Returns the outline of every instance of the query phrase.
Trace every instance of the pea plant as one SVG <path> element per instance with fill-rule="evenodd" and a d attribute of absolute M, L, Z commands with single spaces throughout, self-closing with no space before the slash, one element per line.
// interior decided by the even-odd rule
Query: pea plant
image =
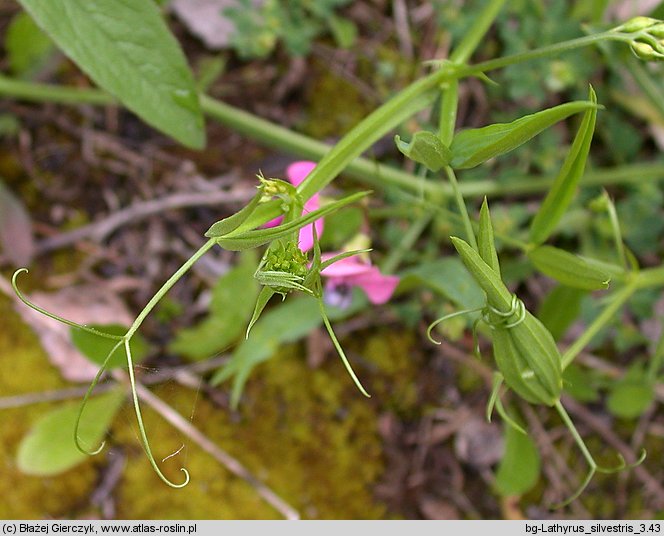
<path fill-rule="evenodd" d="M 49 317 L 112 343 L 84 398 L 77 416 L 74 440 L 81 451 L 96 455 L 104 445 L 93 447 L 82 441 L 78 430 L 85 422 L 85 407 L 112 357 L 124 352 L 141 439 L 148 458 L 158 476 L 171 487 L 185 487 L 191 478 L 184 467 L 182 482 L 170 481 L 162 472 L 151 451 L 136 387 L 132 342 L 145 319 L 176 282 L 210 249 L 217 247 L 230 251 L 263 250 L 253 278 L 261 285 L 246 331 L 247 340 L 276 293 L 284 299 L 295 291 L 314 297 L 317 311 L 346 370 L 362 395 L 371 395 L 358 378 L 333 329 L 326 303 L 345 304 L 347 286 L 359 286 L 368 298 L 363 307 L 385 303 L 398 287 L 399 277 L 372 265 L 368 239 L 340 252 L 323 254 L 320 242 L 324 219 L 372 195 L 364 190 L 323 204 L 317 196 L 342 173 L 347 173 L 378 189 L 388 186 L 414 207 L 424 209 L 420 229 L 434 217 L 444 218 L 455 230 L 449 241 L 486 300 L 480 307 L 454 311 L 429 324 L 429 341 L 439 343 L 433 330 L 445 321 L 466 315 L 472 320 L 477 354 L 481 339 L 490 338 L 496 371 L 486 417 L 490 419 L 494 408 L 506 424 L 521 435 L 528 432 L 502 400 L 504 385 L 528 404 L 553 407 L 569 431 L 589 468 L 577 491 L 556 506 L 565 506 L 579 497 L 597 472 L 610 473 L 635 467 L 645 459 L 645 450 L 628 463 L 619 455 L 616 464 L 606 467 L 595 460 L 561 401 L 564 372 L 591 341 L 638 291 L 664 287 L 664 266 L 640 268 L 637 257 L 625 246 L 614 202 L 606 192 L 593 203 L 597 211 L 609 217 L 616 258 L 610 260 L 588 257 L 547 244 L 559 229 L 583 181 L 597 119 L 603 108 L 590 85 L 587 98 L 539 110 L 509 122 L 456 130 L 460 82 L 471 77 L 492 85 L 491 72 L 545 58 L 554 59 L 587 47 L 603 48 L 612 43 L 627 47 L 641 63 L 664 60 L 664 21 L 640 16 L 612 28 L 594 27 L 584 36 L 475 63 L 469 61 L 503 7 L 503 0 L 489 1 L 446 59 L 434 58 L 429 62 L 430 73 L 397 92 L 331 147 L 199 93 L 185 57 L 153 0 L 134 0 L 131 5 L 105 0 L 87 2 L 18 0 L 23 8 L 55 43 L 101 89 L 82 89 L 29 82 L 0 76 L 0 94 L 29 101 L 100 105 L 119 103 L 156 129 L 196 151 L 205 148 L 205 115 L 263 143 L 317 161 L 285 180 L 258 175 L 256 194 L 240 211 L 209 226 L 204 244 L 160 288 L 125 333 L 118 334 L 75 323 L 32 302 L 18 287 L 24 268 L 15 271 L 12 281 L 16 294 L 28 306 Z M 580 119 L 573 142 L 528 227 L 525 241 L 495 230 L 486 197 L 476 221 L 463 198 L 468 188 L 456 176 L 508 154 L 557 124 L 571 118 Z M 496 240 L 527 257 L 536 270 L 568 288 L 604 292 L 604 307 L 564 351 L 548 327 L 508 287 L 502 276 Z M 417 176 L 360 158 L 363 153 L 414 115 L 428 109 L 434 121 L 424 129 L 394 136 L 396 148 L 420 169 Z M 232 362 L 212 379 L 215 384 L 236 374 L 232 401 L 237 404 L 251 364 Z M 655 382 L 661 365 L 654 363 L 651 376 Z M 457 210 L 444 208 L 449 198 Z"/>

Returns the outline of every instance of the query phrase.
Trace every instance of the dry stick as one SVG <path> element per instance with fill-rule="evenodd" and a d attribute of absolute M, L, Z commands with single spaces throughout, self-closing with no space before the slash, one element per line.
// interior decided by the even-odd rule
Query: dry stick
<path fill-rule="evenodd" d="M 582 405 L 569 396 L 563 396 L 565 407 L 578 418 L 582 420 L 606 441 L 606 443 L 613 447 L 624 457 L 628 464 L 636 461 L 636 457 L 630 446 L 625 443 L 599 418 Z M 664 489 L 661 485 L 641 464 L 631 469 L 647 490 L 653 497 L 656 502 L 654 507 L 658 509 L 664 508 Z"/>
<path fill-rule="evenodd" d="M 135 388 L 141 400 L 150 406 L 175 428 L 179 430 L 210 455 L 227 468 L 230 472 L 244 480 L 255 489 L 260 496 L 287 519 L 292 520 L 300 519 L 299 513 L 259 480 L 237 460 L 221 449 L 206 436 L 167 404 L 138 382 Z M 127 382 L 124 373 L 117 371 L 114 375 L 117 379 Z"/>
<path fill-rule="evenodd" d="M 83 239 L 92 239 L 99 242 L 118 228 L 127 224 L 167 210 L 198 206 L 245 202 L 256 193 L 252 190 L 237 192 L 230 192 L 222 191 L 187 193 L 177 193 L 157 199 L 137 203 L 113 213 L 103 220 L 76 229 L 72 231 L 47 238 L 39 242 L 36 248 L 37 254 L 42 254 L 52 250 L 68 246 Z"/>
<path fill-rule="evenodd" d="M 193 381 L 187 381 L 189 377 L 198 377 L 196 373 L 202 374 L 210 370 L 216 369 L 229 360 L 225 354 L 199 363 L 166 369 L 142 377 L 142 383 L 150 385 L 173 379 L 184 385 L 193 387 Z M 0 410 L 21 407 L 33 404 L 64 400 L 83 397 L 89 388 L 85 386 L 39 392 L 35 392 L 19 395 L 0 398 Z M 116 382 L 111 382 L 98 385 L 95 389 L 95 394 L 100 394 L 116 387 Z"/>

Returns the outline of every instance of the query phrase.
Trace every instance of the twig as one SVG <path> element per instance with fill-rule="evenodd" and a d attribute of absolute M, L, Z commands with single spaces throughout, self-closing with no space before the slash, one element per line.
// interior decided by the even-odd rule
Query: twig
<path fill-rule="evenodd" d="M 254 488 L 259 495 L 287 519 L 292 520 L 300 519 L 299 513 L 282 499 L 273 491 L 259 480 L 237 460 L 221 449 L 206 436 L 167 404 L 138 382 L 135 388 L 140 398 L 157 412 L 174 427 L 183 433 L 224 466 L 232 473 L 241 478 Z"/>
<path fill-rule="evenodd" d="M 71 231 L 41 240 L 36 247 L 37 255 L 70 245 L 81 240 L 90 239 L 99 242 L 118 228 L 127 224 L 164 211 L 188 207 L 238 203 L 249 200 L 255 193 L 252 189 L 238 192 L 217 191 L 211 192 L 177 193 L 160 198 L 137 203 L 113 213 L 101 221 L 84 226 Z"/>
<path fill-rule="evenodd" d="M 215 358 L 190 365 L 165 369 L 142 378 L 142 382 L 147 385 L 151 385 L 173 379 L 186 386 L 194 386 L 191 380 L 197 373 L 202 374 L 210 370 L 216 369 L 228 360 L 228 356 L 220 356 Z M 49 391 L 28 393 L 23 395 L 19 395 L 0 398 L 0 410 L 21 407 L 32 404 L 58 401 L 83 397 L 87 391 L 88 387 L 75 387 Z M 95 389 L 96 394 L 105 392 L 115 387 L 115 381 L 98 385 Z"/>

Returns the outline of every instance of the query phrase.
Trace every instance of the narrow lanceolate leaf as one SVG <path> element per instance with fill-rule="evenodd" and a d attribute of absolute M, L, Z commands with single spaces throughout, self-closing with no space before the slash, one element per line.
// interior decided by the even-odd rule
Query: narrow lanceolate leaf
<path fill-rule="evenodd" d="M 395 137 L 395 142 L 399 151 L 412 160 L 422 164 L 432 171 L 436 171 L 449 164 L 451 157 L 451 153 L 449 148 L 443 144 L 439 137 L 432 133 L 427 131 L 419 131 L 414 134 L 410 143 L 404 142 L 397 134 Z"/>
<path fill-rule="evenodd" d="M 554 247 L 545 245 L 537 247 L 528 253 L 528 257 L 539 271 L 565 285 L 575 288 L 587 290 L 596 290 L 609 288 L 610 275 L 604 271 L 592 265 L 583 258 L 579 256 Z"/>
<path fill-rule="evenodd" d="M 531 225 L 530 232 L 530 241 L 534 244 L 541 244 L 547 239 L 558 223 L 574 197 L 579 181 L 584 172 L 596 123 L 597 107 L 587 109 L 569 152 L 557 177 L 542 204 Z M 596 104 L 597 100 L 592 86 L 589 91 L 589 101 Z"/>
<path fill-rule="evenodd" d="M 574 101 L 532 114 L 523 117 L 510 123 L 495 124 L 476 129 L 469 129 L 459 132 L 454 138 L 451 145 L 452 156 L 451 167 L 458 169 L 465 169 L 474 167 L 492 158 L 508 152 L 518 147 L 554 124 L 574 114 L 598 107 L 595 102 L 587 101 Z"/>
<path fill-rule="evenodd" d="M 335 201 L 292 221 L 273 228 L 259 229 L 237 233 L 230 233 L 217 239 L 217 243 L 223 248 L 228 250 L 237 251 L 258 247 L 274 240 L 288 236 L 303 227 L 343 207 L 353 203 L 366 196 L 370 192 L 361 192 L 349 195 L 339 200 Z"/>
<path fill-rule="evenodd" d="M 494 234 L 489 211 L 487 199 L 485 197 L 480 210 L 480 215 L 478 235 L 478 249 L 481 257 L 500 277 L 500 267 L 494 240 Z"/>
<path fill-rule="evenodd" d="M 236 213 L 226 218 L 216 222 L 207 230 L 204 236 L 209 238 L 220 237 L 225 235 L 235 230 L 248 219 L 255 210 L 259 203 L 262 197 L 262 192 L 258 192 L 246 206 Z"/>
<path fill-rule="evenodd" d="M 505 311 L 511 309 L 511 304 L 512 296 L 500 277 L 480 256 L 470 245 L 460 238 L 454 237 L 449 237 L 460 256 L 462 261 L 473 277 L 486 294 L 489 304 L 501 311 Z"/>
<path fill-rule="evenodd" d="M 88 455 L 78 450 L 74 440 L 74 430 L 79 411 L 79 404 L 68 404 L 44 415 L 33 427 L 20 443 L 17 456 L 17 464 L 20 470 L 27 474 L 45 476 L 57 474 L 69 469 L 86 459 Z M 87 403 L 79 428 L 79 435 L 82 445 L 92 449 L 99 445 L 125 397 L 124 389 L 120 389 L 91 399 Z"/>
<path fill-rule="evenodd" d="M 187 146 L 197 149 L 203 148 L 205 144 L 204 123 L 192 74 L 180 46 L 166 24 L 154 0 L 106 0 L 84 1 L 60 0 L 18 0 L 35 21 L 72 60 L 98 85 L 116 97 L 128 108 L 149 124 Z"/>

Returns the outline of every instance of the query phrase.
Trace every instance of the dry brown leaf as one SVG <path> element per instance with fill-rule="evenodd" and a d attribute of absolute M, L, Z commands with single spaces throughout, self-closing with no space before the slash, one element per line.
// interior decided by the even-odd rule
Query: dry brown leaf
<path fill-rule="evenodd" d="M 0 245 L 5 255 L 15 266 L 20 267 L 27 265 L 31 262 L 34 252 L 34 244 L 31 221 L 29 215 L 20 199 L 15 196 L 0 180 Z"/>
<path fill-rule="evenodd" d="M 103 285 L 83 285 L 76 287 L 68 287 L 52 293 L 36 292 L 27 296 L 30 301 L 43 308 L 69 320 L 82 324 L 118 324 L 130 326 L 134 318 L 120 298 Z M 64 378 L 73 382 L 87 382 L 93 379 L 99 367 L 87 359 L 71 344 L 70 327 L 44 315 L 26 306 L 21 302 L 17 302 L 16 309 L 25 322 L 30 325 L 37 335 L 52 364 L 57 367 Z"/>
<path fill-rule="evenodd" d="M 490 467 L 499 461 L 502 457 L 504 448 L 501 431 L 497 425 L 490 423 L 478 418 L 471 418 L 462 425 L 456 435 L 454 446 L 457 457 L 462 461 L 479 469 Z"/>
<path fill-rule="evenodd" d="M 173 0 L 169 7 L 176 17 L 180 19 L 193 35 L 197 36 L 210 50 L 219 50 L 225 48 L 229 45 L 231 36 L 235 30 L 234 23 L 223 14 L 224 9 L 239 7 L 239 2 L 235 0 Z M 252 4 L 256 8 L 263 4 L 263 0 L 253 0 Z"/>

